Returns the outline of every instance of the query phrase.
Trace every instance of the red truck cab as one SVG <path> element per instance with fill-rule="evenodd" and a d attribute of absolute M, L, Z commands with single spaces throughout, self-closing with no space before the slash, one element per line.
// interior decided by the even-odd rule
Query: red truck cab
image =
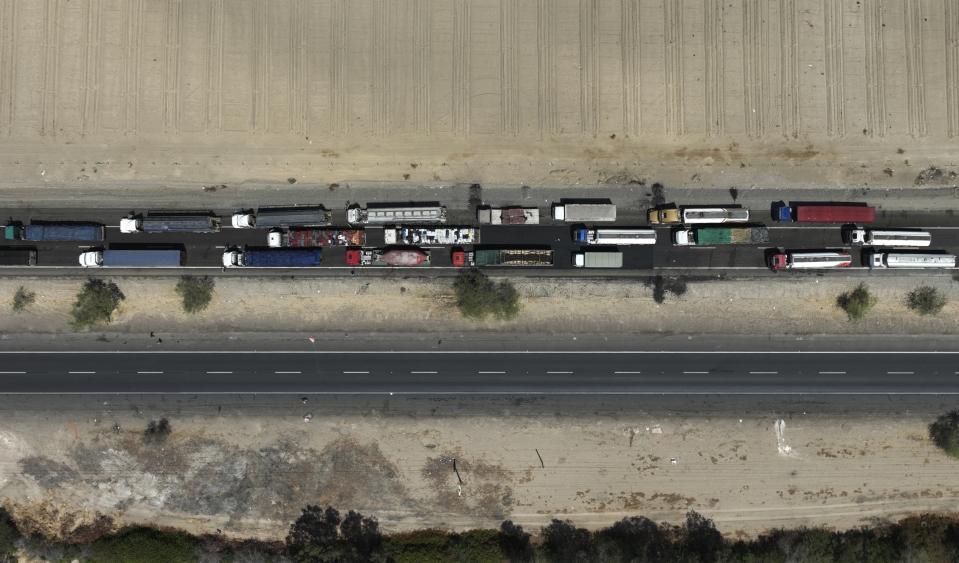
<path fill-rule="evenodd" d="M 362 252 L 361 249 L 355 248 L 347 249 L 346 254 L 346 264 L 349 266 L 361 266 L 361 256 Z"/>

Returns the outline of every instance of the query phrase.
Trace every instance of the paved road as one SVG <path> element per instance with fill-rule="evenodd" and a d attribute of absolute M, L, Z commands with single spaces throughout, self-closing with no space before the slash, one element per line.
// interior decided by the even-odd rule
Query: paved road
<path fill-rule="evenodd" d="M 533 394 L 959 394 L 959 352 L 914 353 L 848 352 L 700 352 L 488 352 L 354 352 L 244 352 L 91 352 L 0 352 L 0 390 L 4 393 L 111 393 L 132 394 L 155 393 L 216 393 Z"/>
<path fill-rule="evenodd" d="M 770 225 L 770 244 L 759 246 L 675 247 L 670 243 L 670 228 L 659 228 L 659 240 L 655 246 L 623 247 L 625 270 L 673 269 L 678 270 L 765 270 L 764 255 L 771 248 L 781 247 L 791 249 L 844 247 L 838 226 L 804 226 L 771 224 L 768 220 L 769 209 L 752 209 L 753 216 Z M 221 232 L 213 234 L 122 234 L 117 227 L 120 218 L 131 212 L 125 209 L 76 210 L 56 209 L 8 209 L 0 209 L 0 217 L 28 223 L 35 220 L 66 220 L 99 222 L 108 226 L 104 247 L 112 248 L 183 248 L 186 252 L 187 266 L 201 268 L 220 268 L 223 249 L 230 247 L 266 247 L 266 230 L 224 228 Z M 550 245 L 555 251 L 555 269 L 571 269 L 571 253 L 580 248 L 571 241 L 571 226 L 564 224 L 546 224 L 537 226 L 489 226 L 482 228 L 480 240 L 485 245 Z M 952 214 L 941 213 L 889 211 L 880 213 L 876 226 L 910 227 L 921 226 L 932 230 L 935 249 L 959 252 L 959 228 Z M 76 267 L 79 253 L 91 247 L 77 243 L 36 243 L 3 241 L 3 246 L 30 246 L 38 249 L 38 266 Z M 346 268 L 344 248 L 326 248 L 322 270 L 331 267 Z M 431 254 L 434 267 L 451 267 L 449 248 L 433 248 Z M 383 246 L 383 236 L 381 228 L 367 228 L 368 246 Z M 345 224 L 345 211 L 336 209 L 334 216 L 338 224 Z M 619 221 L 619 225 L 636 225 L 645 222 L 636 218 Z M 228 226 L 230 210 L 215 210 Z M 310 274 L 301 268 L 297 274 Z"/>

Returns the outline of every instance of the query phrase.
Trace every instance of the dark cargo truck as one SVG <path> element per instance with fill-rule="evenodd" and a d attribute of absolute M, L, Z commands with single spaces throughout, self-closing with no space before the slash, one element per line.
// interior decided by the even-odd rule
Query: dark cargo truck
<path fill-rule="evenodd" d="M 271 249 L 250 249 L 243 251 L 235 249 L 228 250 L 222 255 L 223 266 L 228 268 L 239 267 L 293 268 L 317 267 L 321 265 L 322 251 L 318 248 L 275 248 Z"/>
<path fill-rule="evenodd" d="M 15 224 L 7 225 L 4 230 L 6 240 L 22 240 L 38 242 L 55 242 L 66 241 L 89 242 L 101 242 L 104 238 L 104 225 L 94 224 L 72 223 L 34 223 L 26 226 Z"/>
<path fill-rule="evenodd" d="M 183 250 L 151 249 L 108 249 L 91 251 L 80 253 L 79 262 L 82 267 L 112 267 L 135 268 L 175 268 L 183 265 L 184 255 Z"/>
<path fill-rule="evenodd" d="M 157 214 L 153 215 L 126 217 L 120 220 L 120 233 L 214 233 L 220 231 L 220 218 L 210 214 Z"/>
<path fill-rule="evenodd" d="M 554 262 L 552 249 L 544 248 L 488 248 L 469 251 L 457 248 L 452 251 L 451 258 L 454 267 L 489 267 L 493 266 L 516 267 L 547 267 L 552 266 Z"/>
<path fill-rule="evenodd" d="M 269 207 L 259 208 L 255 213 L 251 210 L 238 212 L 233 215 L 231 220 L 234 228 L 263 228 L 318 227 L 330 225 L 332 221 L 332 212 L 321 206 L 313 205 L 305 206 L 281 207 Z"/>
<path fill-rule="evenodd" d="M 37 262 L 37 253 L 36 249 L 27 247 L 14 247 L 10 248 L 0 248 L 0 266 L 34 266 Z"/>

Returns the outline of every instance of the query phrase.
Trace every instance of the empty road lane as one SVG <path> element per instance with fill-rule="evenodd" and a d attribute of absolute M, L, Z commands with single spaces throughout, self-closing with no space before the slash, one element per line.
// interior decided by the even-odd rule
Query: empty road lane
<path fill-rule="evenodd" d="M 485 352 L 201 352 L 0 352 L 0 393 L 336 393 L 417 394 L 954 394 L 959 394 L 959 352 Z"/>

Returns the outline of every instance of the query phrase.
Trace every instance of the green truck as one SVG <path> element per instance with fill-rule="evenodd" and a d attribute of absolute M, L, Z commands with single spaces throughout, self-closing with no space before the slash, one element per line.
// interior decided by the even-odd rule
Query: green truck
<path fill-rule="evenodd" d="M 761 244 L 770 242 L 768 230 L 765 226 L 745 227 L 729 227 L 715 226 L 713 227 L 702 227 L 677 230 L 673 236 L 673 242 L 680 246 L 704 246 L 738 244 Z"/>

